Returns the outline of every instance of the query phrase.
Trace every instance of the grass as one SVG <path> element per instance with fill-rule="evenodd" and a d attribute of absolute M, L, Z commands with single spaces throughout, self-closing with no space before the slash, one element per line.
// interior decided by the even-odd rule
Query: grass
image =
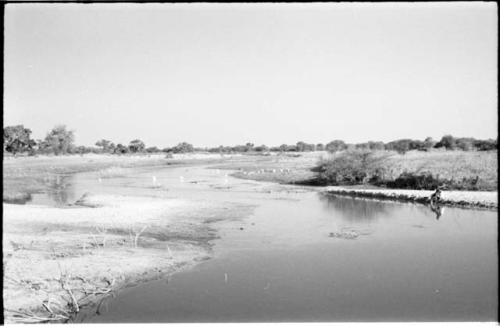
<path fill-rule="evenodd" d="M 251 155 L 245 156 L 236 161 L 226 163 L 213 167 L 220 169 L 236 170 L 231 176 L 245 179 L 268 182 L 274 182 L 284 184 L 300 184 L 306 182 L 314 178 L 315 174 L 312 170 L 316 165 L 318 160 L 326 152 L 309 152 L 305 153 L 281 154 L 267 156 L 261 155 Z"/>
<path fill-rule="evenodd" d="M 318 163 L 319 183 L 335 185 L 350 184 L 372 184 L 394 188 L 419 189 L 434 189 L 438 185 L 444 186 L 448 189 L 461 190 L 476 190 L 493 191 L 497 190 L 498 182 L 497 178 L 498 172 L 497 151 L 478 152 L 450 151 L 434 151 L 428 152 L 412 151 L 402 155 L 394 152 L 379 151 L 369 153 L 370 159 L 366 160 L 365 164 L 359 162 L 360 155 L 354 153 L 344 152 L 338 153 Z"/>
<path fill-rule="evenodd" d="M 422 152 L 416 151 L 411 151 L 404 155 L 393 155 L 389 163 L 391 167 L 392 178 L 406 171 L 418 173 L 429 172 L 436 176 L 438 175 L 445 179 L 459 179 L 478 176 L 482 180 L 490 184 L 495 184 L 496 189 L 498 170 L 497 151 L 478 152 L 450 151 Z"/>

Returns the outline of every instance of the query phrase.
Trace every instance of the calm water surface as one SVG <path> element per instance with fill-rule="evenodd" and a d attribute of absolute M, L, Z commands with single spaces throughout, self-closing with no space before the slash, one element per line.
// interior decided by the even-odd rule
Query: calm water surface
<path fill-rule="evenodd" d="M 103 301 L 98 315 L 81 317 L 83 321 L 92 323 L 123 322 L 189 322 L 342 321 L 488 321 L 497 320 L 498 295 L 497 212 L 446 208 L 439 220 L 427 206 L 420 205 L 323 196 L 312 190 L 239 180 L 223 176 L 227 172 L 198 168 L 135 169 L 124 175 L 98 180 L 97 173 L 82 174 L 67 178 L 66 192 L 40 195 L 33 198 L 32 204 L 52 202 L 62 204 L 76 200 L 85 192 L 132 195 L 136 194 L 168 198 L 179 197 L 227 202 L 251 203 L 258 205 L 253 215 L 238 224 L 220 224 L 221 239 L 214 242 L 215 258 L 201 264 L 189 271 L 172 275 L 169 279 L 153 281 L 119 292 L 115 298 Z M 351 239 L 342 235 L 357 235 Z"/>

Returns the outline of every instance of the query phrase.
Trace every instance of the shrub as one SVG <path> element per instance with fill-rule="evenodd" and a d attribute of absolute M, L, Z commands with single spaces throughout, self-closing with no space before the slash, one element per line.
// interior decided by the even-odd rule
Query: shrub
<path fill-rule="evenodd" d="M 441 138 L 441 140 L 434 146 L 437 148 L 443 147 L 447 149 L 448 150 L 454 150 L 456 147 L 456 140 L 453 136 L 449 135 L 446 135 Z"/>
<path fill-rule="evenodd" d="M 365 150 L 349 150 L 336 155 L 331 159 L 321 162 L 316 169 L 319 173 L 318 179 L 327 184 L 340 185 L 349 185 L 370 182 L 377 182 L 384 179 L 386 169 L 384 165 L 387 155 L 375 155 L 374 152 Z"/>
<path fill-rule="evenodd" d="M 121 144 L 117 144 L 114 150 L 114 153 L 117 154 L 125 154 L 129 152 L 129 148 Z"/>
<path fill-rule="evenodd" d="M 130 152 L 135 153 L 142 152 L 145 150 L 145 146 L 146 147 L 144 142 L 138 139 L 135 139 L 130 142 L 128 147 Z"/>
<path fill-rule="evenodd" d="M 265 152 L 269 151 L 269 149 L 266 145 L 263 145 L 255 147 L 255 151 L 258 152 Z"/>
<path fill-rule="evenodd" d="M 345 142 L 341 140 L 336 140 L 329 142 L 325 147 L 325 149 L 329 152 L 333 153 L 339 151 L 341 151 L 347 149 L 347 146 Z"/>
<path fill-rule="evenodd" d="M 193 145 L 190 144 L 185 142 L 180 143 L 171 149 L 174 154 L 175 153 L 184 153 L 193 152 L 194 150 Z"/>
<path fill-rule="evenodd" d="M 393 181 L 386 182 L 387 187 L 392 188 L 408 189 L 427 190 L 431 190 L 435 189 L 439 186 L 442 186 L 442 182 L 439 180 L 439 176 L 435 177 L 430 173 L 424 173 L 418 174 L 411 172 L 404 172 Z"/>
<path fill-rule="evenodd" d="M 477 150 L 481 151 L 496 150 L 497 148 L 497 140 L 490 139 L 488 140 L 474 140 L 474 146 Z"/>
<path fill-rule="evenodd" d="M 390 142 L 385 145 L 385 149 L 389 150 L 393 150 L 401 154 L 404 154 L 411 149 L 409 144 L 413 143 L 411 139 L 402 139 Z"/>
<path fill-rule="evenodd" d="M 489 185 L 479 178 L 479 176 L 471 177 L 463 177 L 460 179 L 443 179 L 438 176 L 440 175 L 434 175 L 429 172 L 423 173 L 404 172 L 397 178 L 395 180 L 386 182 L 385 185 L 390 188 L 408 189 L 427 190 L 433 190 L 439 187 L 445 187 L 446 189 L 461 190 L 496 190 L 496 188 Z"/>

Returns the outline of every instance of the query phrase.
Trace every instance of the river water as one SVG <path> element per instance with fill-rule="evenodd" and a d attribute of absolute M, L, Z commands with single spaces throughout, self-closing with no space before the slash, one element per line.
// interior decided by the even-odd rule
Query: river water
<path fill-rule="evenodd" d="M 122 290 L 113 298 L 104 300 L 98 314 L 83 318 L 86 323 L 205 322 L 303 322 L 326 321 L 492 321 L 497 319 L 498 295 L 497 211 L 446 208 L 439 218 L 426 206 L 321 195 L 316 189 L 272 184 L 236 179 L 226 175 L 227 171 L 199 167 L 128 169 L 116 176 L 103 176 L 97 173 L 86 173 L 61 178 L 57 183 L 66 185 L 46 193 L 33 196 L 32 203 L 62 205 L 77 199 L 85 192 L 210 200 L 214 201 L 256 204 L 255 212 L 237 225 L 220 222 L 219 228 L 220 238 L 214 242 L 214 258 L 198 265 L 191 270 Z"/>

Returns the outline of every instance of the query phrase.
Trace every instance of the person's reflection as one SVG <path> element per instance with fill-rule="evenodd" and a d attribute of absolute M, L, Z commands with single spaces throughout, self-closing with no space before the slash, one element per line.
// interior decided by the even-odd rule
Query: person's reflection
<path fill-rule="evenodd" d="M 442 215 L 444 211 L 444 207 L 443 207 L 437 203 L 431 203 L 430 206 L 431 211 L 435 213 L 436 215 L 436 220 L 440 220 L 439 219 Z"/>

